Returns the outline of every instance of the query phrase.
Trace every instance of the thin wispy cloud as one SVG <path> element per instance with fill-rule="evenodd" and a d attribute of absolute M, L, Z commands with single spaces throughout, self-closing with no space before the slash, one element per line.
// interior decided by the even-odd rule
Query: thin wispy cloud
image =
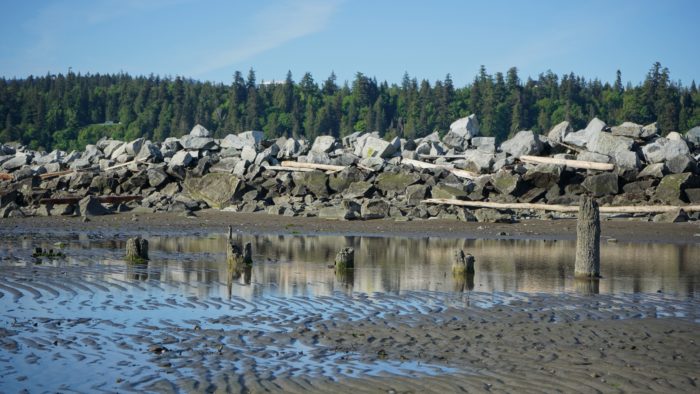
<path fill-rule="evenodd" d="M 192 71 L 193 75 L 199 76 L 246 60 L 279 47 L 289 42 L 299 38 L 323 31 L 327 26 L 341 2 L 337 0 L 326 1 L 320 0 L 302 0 L 294 1 L 290 0 L 273 5 L 260 11 L 254 16 L 251 24 L 252 30 L 247 36 L 229 38 L 231 46 L 224 48 L 208 56 Z"/>

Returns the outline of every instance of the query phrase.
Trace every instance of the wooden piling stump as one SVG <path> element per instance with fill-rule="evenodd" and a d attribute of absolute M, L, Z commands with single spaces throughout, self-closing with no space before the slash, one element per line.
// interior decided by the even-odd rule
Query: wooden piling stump
<path fill-rule="evenodd" d="M 353 269 L 354 267 L 354 249 L 349 247 L 341 249 L 337 254 L 335 260 L 335 267 L 336 271 L 342 270 Z"/>
<path fill-rule="evenodd" d="M 453 275 L 457 275 L 472 274 L 475 272 L 474 267 L 475 260 L 474 256 L 468 253 L 466 255 L 463 250 L 457 250 L 454 254 L 454 258 L 452 266 L 452 271 Z"/>
<path fill-rule="evenodd" d="M 579 209 L 577 225 L 577 239 L 575 269 L 575 276 L 578 278 L 595 278 L 600 277 L 600 217 L 598 204 L 592 197 L 586 196 L 581 198 L 581 203 Z"/>
<path fill-rule="evenodd" d="M 139 237 L 127 239 L 126 248 L 126 260 L 133 262 L 141 262 L 145 261 L 149 259 L 148 254 L 148 241 Z"/>

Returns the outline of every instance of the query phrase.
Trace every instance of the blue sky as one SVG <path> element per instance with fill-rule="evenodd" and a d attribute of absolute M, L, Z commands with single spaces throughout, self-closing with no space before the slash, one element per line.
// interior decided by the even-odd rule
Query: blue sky
<path fill-rule="evenodd" d="M 180 75 L 196 79 L 230 83 L 233 71 L 254 68 L 259 81 L 282 80 L 290 69 L 296 81 L 308 70 L 319 83 L 334 70 L 340 82 L 352 79 L 357 71 L 397 84 L 405 72 L 420 79 L 437 80 L 450 72 L 457 87 L 470 82 L 483 64 L 491 74 L 516 66 L 522 79 L 549 70 L 559 74 L 569 72 L 613 82 L 617 68 L 622 70 L 624 82 L 640 83 L 655 60 L 670 69 L 672 79 L 688 84 L 693 80 L 700 81 L 700 31 L 697 26 L 700 15 L 700 0 L 514 1 L 494 0 L 480 1 L 290 0 L 271 1 L 201 0 L 85 0 L 25 1 L 3 0 L 0 22 L 0 75 L 11 78 L 69 71 L 97 73 L 127 72 L 134 75 Z"/>

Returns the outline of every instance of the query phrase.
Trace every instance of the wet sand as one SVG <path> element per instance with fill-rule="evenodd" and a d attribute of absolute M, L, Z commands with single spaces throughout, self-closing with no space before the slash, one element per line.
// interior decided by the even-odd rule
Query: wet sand
<path fill-rule="evenodd" d="M 510 238 L 571 239 L 575 222 L 567 220 L 550 222 L 530 221 L 514 225 L 491 225 L 437 221 L 395 223 L 390 221 L 344 222 L 211 212 L 202 212 L 195 220 L 169 214 L 137 215 L 137 222 L 128 214 L 97 218 L 83 224 L 79 218 L 34 218 L 0 221 L 0 234 L 11 243 L 26 245 L 0 254 L 0 391 L 214 392 L 464 392 L 697 392 L 700 375 L 700 305 L 695 294 L 638 293 L 596 294 L 585 281 L 573 293 L 542 293 L 459 291 L 411 291 L 373 293 L 337 290 L 326 295 L 262 295 L 261 288 L 279 286 L 285 278 L 272 283 L 248 282 L 243 278 L 227 283 L 219 277 L 212 282 L 201 270 L 178 276 L 182 266 L 124 264 L 118 260 L 121 251 L 98 252 L 116 260 L 113 264 L 98 263 L 86 250 L 83 262 L 58 261 L 36 265 L 26 257 L 34 241 L 57 242 L 76 232 L 94 238 L 123 238 L 130 234 L 195 235 L 220 230 L 230 223 L 246 233 L 320 234 L 329 233 L 480 238 Z M 691 223 L 669 225 L 621 221 L 604 222 L 603 236 L 625 241 L 697 243 L 698 225 Z M 198 286 L 235 287 L 231 296 L 197 295 Z M 248 297 L 235 292 L 235 288 L 251 289 Z M 190 258 L 185 250 L 180 258 Z"/>
<path fill-rule="evenodd" d="M 91 217 L 89 222 L 83 222 L 82 218 L 57 216 L 47 217 L 12 218 L 0 220 L 0 234 L 7 236 L 18 234 L 30 234 L 39 238 L 46 232 L 55 233 L 95 232 L 105 234 L 121 233 L 126 234 L 145 232 L 152 235 L 167 234 L 192 234 L 198 232 L 224 231 L 229 224 L 236 230 L 251 234 L 271 233 L 312 235 L 331 234 L 378 236 L 438 237 L 476 239 L 575 239 L 576 223 L 574 219 L 541 220 L 537 219 L 525 220 L 513 224 L 464 222 L 443 219 L 407 221 L 380 220 L 360 221 L 339 221 L 316 218 L 276 216 L 263 213 L 237 213 L 214 210 L 196 212 L 196 217 L 188 217 L 174 213 L 128 213 Z M 625 242 L 700 243 L 700 222 L 672 223 L 657 223 L 645 221 L 641 218 L 602 216 L 602 239 L 613 238 Z"/>

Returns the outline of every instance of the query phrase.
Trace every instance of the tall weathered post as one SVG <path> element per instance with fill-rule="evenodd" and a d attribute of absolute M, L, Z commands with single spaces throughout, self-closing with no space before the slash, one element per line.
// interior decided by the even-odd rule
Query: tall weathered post
<path fill-rule="evenodd" d="M 454 256 L 452 267 L 452 271 L 453 275 L 457 275 L 474 274 L 475 271 L 474 266 L 475 260 L 474 256 L 468 253 L 466 255 L 462 249 L 455 251 Z"/>
<path fill-rule="evenodd" d="M 129 238 L 126 244 L 126 259 L 131 262 L 143 262 L 149 259 L 148 254 L 148 241 L 139 237 Z"/>
<path fill-rule="evenodd" d="M 577 226 L 577 239 L 575 268 L 574 273 L 577 278 L 598 278 L 600 275 L 600 217 L 598 204 L 591 196 L 583 196 L 579 208 Z"/>

